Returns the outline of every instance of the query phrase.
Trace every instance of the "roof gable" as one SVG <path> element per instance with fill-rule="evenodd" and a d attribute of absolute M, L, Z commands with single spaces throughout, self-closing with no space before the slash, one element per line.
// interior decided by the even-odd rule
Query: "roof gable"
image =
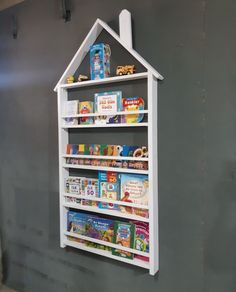
<path fill-rule="evenodd" d="M 158 79 L 163 80 L 163 76 L 161 75 L 146 61 L 133 49 L 129 47 L 125 44 L 117 33 L 112 29 L 103 21 L 99 19 L 97 19 L 86 37 L 78 50 L 71 61 L 63 74 L 54 89 L 54 91 L 57 91 L 59 85 L 63 84 L 66 82 L 66 78 L 70 75 L 74 75 L 74 74 L 78 68 L 89 51 L 91 45 L 93 45 L 97 38 L 100 34 L 103 29 L 107 32 L 119 43 L 141 64 L 149 71 Z"/>

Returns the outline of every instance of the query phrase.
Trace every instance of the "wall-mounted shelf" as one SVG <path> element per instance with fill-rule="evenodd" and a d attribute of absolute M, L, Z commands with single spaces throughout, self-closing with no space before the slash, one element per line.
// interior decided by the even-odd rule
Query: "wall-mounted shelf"
<path fill-rule="evenodd" d="M 147 209 L 148 211 L 149 207 L 146 205 L 131 203 L 123 201 L 111 200 L 103 198 L 100 198 L 88 196 L 76 195 L 69 193 L 65 193 L 64 196 L 67 197 L 71 197 L 80 199 L 91 200 L 91 201 L 107 203 L 120 205 L 125 206 L 136 208 Z"/>
<path fill-rule="evenodd" d="M 118 76 L 111 77 L 98 80 L 92 80 L 80 82 L 76 82 L 71 84 L 64 84 L 60 85 L 60 88 L 64 89 L 68 89 L 85 87 L 89 87 L 99 85 L 110 84 L 120 82 L 131 81 L 133 80 L 144 79 L 148 77 L 148 72 L 141 72 L 143 73 L 138 73 L 130 75 Z"/>
<path fill-rule="evenodd" d="M 119 36 L 102 20 L 97 19 L 84 41 L 60 79 L 55 89 L 58 96 L 58 113 L 59 159 L 60 193 L 60 240 L 62 248 L 69 246 L 85 251 L 103 256 L 149 270 L 150 275 L 155 275 L 159 268 L 158 203 L 158 186 L 157 123 L 157 106 L 158 102 L 157 89 L 158 79 L 163 80 L 162 76 L 135 51 L 132 47 L 131 35 Z M 93 124 L 86 125 L 84 124 L 72 125 L 68 124 L 67 118 L 98 117 L 100 113 L 94 113 L 70 115 L 65 115 L 64 106 L 69 99 L 69 94 L 73 95 L 75 90 L 79 94 L 81 88 L 90 89 L 94 91 L 94 87 L 99 86 L 99 91 L 107 85 L 111 85 L 116 90 L 117 86 L 128 85 L 135 86 L 137 82 L 133 83 L 136 79 L 147 84 L 147 92 L 145 93 L 146 103 L 148 108 L 138 111 L 129 112 L 119 111 L 111 114 L 122 116 L 133 114 L 141 114 L 145 115 L 144 121 L 139 123 Z M 69 178 L 72 170 L 75 172 L 79 170 L 93 174 L 99 171 L 110 171 L 120 173 L 143 174 L 148 175 L 149 186 L 148 205 L 137 204 L 100 198 L 93 198 L 86 196 L 71 194 L 65 191 L 65 180 Z M 67 231 L 67 211 L 70 209 L 84 211 L 94 214 L 103 214 L 104 217 L 117 218 L 124 221 L 135 220 L 142 222 L 149 223 L 149 254 L 112 243 L 103 241 Z M 74 75 L 88 52 L 91 45 L 92 46 L 103 29 L 121 45 L 125 48 L 128 52 L 143 68 L 143 72 L 122 76 L 113 76 L 108 78 L 97 80 L 91 80 L 66 84 L 66 80 L 69 75 Z M 132 131 L 134 133 L 140 132 L 145 138 L 148 149 L 148 158 L 144 157 L 140 158 L 134 157 L 106 156 L 84 155 L 77 155 L 65 154 L 67 144 L 70 143 L 70 135 L 78 135 L 85 132 L 79 129 L 95 129 L 89 131 L 89 135 L 96 137 L 96 128 L 104 128 L 103 132 L 108 131 L 113 128 L 127 128 L 124 132 Z M 97 206 L 92 206 L 81 203 L 73 198 L 106 203 L 146 210 L 149 214 L 149 219 L 135 214 L 144 214 L 146 213 L 127 213 L 112 209 L 104 209 Z M 79 240 L 99 244 L 112 248 L 119 248 L 137 255 L 145 256 L 149 258 L 149 262 L 134 257 L 132 260 L 114 255 L 109 251 L 96 248 L 87 245 L 83 242 L 77 242 Z M 138 169 L 98 166 L 96 160 L 104 160 L 105 165 L 117 165 L 107 163 L 107 160 L 118 161 L 122 161 L 121 165 L 126 166 L 123 162 L 127 160 L 129 167 L 135 167 L 130 162 L 140 162 L 143 166 L 140 168 L 146 168 L 147 164 L 149 169 Z M 93 160 L 95 165 L 73 164 L 67 162 L 72 162 L 84 163 L 88 159 Z M 124 34 L 128 34 L 127 19 L 123 19 L 122 23 L 126 24 L 125 29 L 121 30 Z M 116 134 L 115 131 L 110 130 L 111 135 Z M 79 131 L 69 131 L 69 129 L 76 129 Z M 69 238 L 75 238 L 77 241 L 69 240 Z M 84 159 L 84 161 L 80 162 L 79 159 Z M 142 131 L 139 129 L 143 127 Z M 73 159 L 68 161 L 69 158 Z"/>
<path fill-rule="evenodd" d="M 143 122 L 141 123 L 126 123 L 108 124 L 98 124 L 80 125 L 63 125 L 60 127 L 64 129 L 77 128 L 110 128 L 114 128 L 131 127 L 147 127 L 148 125 L 148 123 Z"/>
<path fill-rule="evenodd" d="M 147 218 L 131 214 L 123 213 L 120 211 L 113 210 L 109 209 L 102 209 L 98 207 L 88 206 L 81 205 L 74 203 L 63 203 L 63 206 L 68 208 L 72 208 L 74 209 L 87 211 L 100 214 L 103 214 L 115 217 L 124 218 L 132 220 L 135 220 L 143 222 L 149 222 L 149 218 Z"/>

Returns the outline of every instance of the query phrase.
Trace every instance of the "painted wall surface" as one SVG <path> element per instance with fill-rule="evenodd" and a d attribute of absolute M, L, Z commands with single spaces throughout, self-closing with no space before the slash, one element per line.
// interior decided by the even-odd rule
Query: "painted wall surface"
<path fill-rule="evenodd" d="M 5 282 L 18 291 L 36 292 L 95 291 L 100 292 L 141 291 L 156 292 L 236 292 L 236 150 L 236 84 L 235 79 L 236 57 L 235 20 L 236 2 L 231 0 L 152 0 L 140 1 L 128 0 L 72 1 L 72 20 L 66 24 L 61 20 L 60 0 L 29 0 L 0 14 L 0 233 L 3 241 Z M 139 53 L 166 77 L 159 87 L 159 140 L 160 266 L 159 276 L 152 277 L 144 270 L 97 256 L 71 249 L 59 249 L 57 102 L 53 88 L 97 17 L 101 18 L 117 31 L 119 11 L 124 8 L 130 9 L 134 22 L 134 46 Z M 18 37 L 15 41 L 12 36 L 11 14 L 16 14 L 19 26 Z"/>

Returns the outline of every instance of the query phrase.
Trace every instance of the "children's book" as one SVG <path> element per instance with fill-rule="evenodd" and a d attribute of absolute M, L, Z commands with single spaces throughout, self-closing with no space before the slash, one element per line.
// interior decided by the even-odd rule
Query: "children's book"
<path fill-rule="evenodd" d="M 144 110 L 144 101 L 142 97 L 127 97 L 122 99 L 123 109 L 123 111 L 135 111 Z M 125 123 L 138 123 L 142 121 L 144 116 L 144 114 L 131 114 L 129 115 L 124 115 L 122 119 L 122 122 Z"/>
<path fill-rule="evenodd" d="M 99 188 L 99 197 L 102 198 L 112 200 L 119 200 L 119 177 L 118 173 L 107 171 L 109 172 L 99 172 L 98 174 Z M 114 209 L 118 210 L 119 206 L 115 204 L 109 203 L 99 202 L 99 207 L 101 208 L 110 209 Z"/>
<path fill-rule="evenodd" d="M 134 224 L 130 223 L 115 221 L 114 226 L 114 238 L 113 243 L 118 244 L 125 247 L 129 248 L 133 248 L 134 244 L 134 232 L 135 228 Z M 132 253 L 117 249 L 112 248 L 112 254 L 115 255 L 126 258 L 133 259 L 133 255 Z"/>
<path fill-rule="evenodd" d="M 148 205 L 148 195 L 149 187 L 148 176 L 146 175 L 126 174 L 121 174 L 120 177 L 121 190 L 120 191 L 120 200 L 125 202 L 129 202 L 137 204 Z"/>
<path fill-rule="evenodd" d="M 121 121 L 121 116 L 119 115 L 115 115 L 115 113 L 121 111 L 122 107 L 122 92 L 120 91 L 115 91 L 111 92 L 95 93 L 95 112 L 101 114 L 101 116 L 95 117 L 95 124 L 103 124 L 116 123 L 120 123 Z M 114 115 L 111 114 L 114 113 Z"/>
<path fill-rule="evenodd" d="M 84 101 L 79 103 L 79 114 L 85 114 L 83 115 L 93 113 L 93 102 L 88 101 Z M 93 124 L 94 122 L 94 121 L 93 117 L 87 117 L 85 116 L 80 118 L 80 124 Z"/>
<path fill-rule="evenodd" d="M 67 116 L 71 116 L 76 115 L 78 114 L 79 106 L 79 100 L 71 100 L 73 101 L 69 101 L 65 102 L 64 107 L 64 115 Z"/>
<path fill-rule="evenodd" d="M 144 222 L 136 221 L 134 221 L 135 227 L 134 246 L 135 249 L 141 251 L 149 253 L 149 224 Z M 144 261 L 148 261 L 149 259 L 148 257 L 137 255 L 135 255 L 135 258 L 138 258 L 144 260 Z"/>
<path fill-rule="evenodd" d="M 68 177 L 65 182 L 65 192 L 68 193 L 73 194 L 82 195 L 83 190 L 82 189 L 82 182 L 84 178 L 82 177 Z"/>

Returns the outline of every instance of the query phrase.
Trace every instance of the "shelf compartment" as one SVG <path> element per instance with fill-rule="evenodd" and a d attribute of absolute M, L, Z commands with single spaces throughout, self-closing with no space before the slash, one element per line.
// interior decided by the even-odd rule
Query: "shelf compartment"
<path fill-rule="evenodd" d="M 63 196 L 66 197 L 71 197 L 81 199 L 106 203 L 116 204 L 119 205 L 131 207 L 135 208 L 144 209 L 148 210 L 150 208 L 146 205 L 138 204 L 127 202 L 120 201 L 116 200 L 111 200 L 103 198 L 94 197 L 88 196 L 77 195 L 68 193 L 64 193 Z"/>
<path fill-rule="evenodd" d="M 87 87 L 101 85 L 109 83 L 113 83 L 122 82 L 128 81 L 141 79 L 145 79 L 148 77 L 148 73 L 147 72 L 143 72 L 141 73 L 137 73 L 129 75 L 117 76 L 110 77 L 102 79 L 94 80 L 90 80 L 81 82 L 77 82 L 69 84 L 63 84 L 58 87 L 65 89 L 70 89 L 83 87 Z"/>
<path fill-rule="evenodd" d="M 92 113 L 84 114 L 68 115 L 63 115 L 62 117 L 63 119 L 70 118 L 88 117 L 93 117 L 112 115 L 112 116 L 117 115 L 125 115 L 142 114 L 148 114 L 148 110 L 140 110 L 138 111 L 129 111 L 113 112 L 108 114 L 106 113 L 107 114 L 101 113 Z"/>
<path fill-rule="evenodd" d="M 88 247 L 85 245 L 81 243 L 73 242 L 74 241 L 65 240 L 63 243 L 67 246 L 73 247 L 79 249 L 86 251 L 103 256 L 113 259 L 123 262 L 133 265 L 141 267 L 149 270 L 150 268 L 150 264 L 147 262 L 137 259 L 128 259 L 117 256 L 111 254 L 111 252 L 98 249 L 90 247 Z"/>
<path fill-rule="evenodd" d="M 76 238 L 77 238 L 91 242 L 93 242 L 102 245 L 117 249 L 118 249 L 142 256 L 150 258 L 149 257 L 149 253 L 140 251 L 135 249 L 125 247 L 120 245 L 105 241 L 97 239 L 91 237 L 85 236 L 71 232 L 66 231 L 63 233 L 67 236 L 70 236 Z"/>
<path fill-rule="evenodd" d="M 85 165 L 69 164 L 64 164 L 63 167 L 66 168 L 81 169 L 106 171 L 110 171 L 122 173 L 126 173 L 143 174 L 149 174 L 149 171 L 147 170 L 145 170 L 132 169 L 122 168 L 107 167 L 97 166 Z"/>
<path fill-rule="evenodd" d="M 116 210 L 106 209 L 102 209 L 98 207 L 90 206 L 86 206 L 73 203 L 63 203 L 63 206 L 67 208 L 69 208 L 87 211 L 101 214 L 105 214 L 105 215 L 117 217 L 124 218 L 132 220 L 135 220 L 143 222 L 149 222 L 149 218 L 147 218 L 131 214 L 122 213 L 122 212 Z"/>
<path fill-rule="evenodd" d="M 148 123 L 147 122 L 144 122 L 140 123 L 126 123 L 108 124 L 96 124 L 80 125 L 81 124 L 75 125 L 62 125 L 63 130 L 64 129 L 75 128 L 112 128 L 116 127 L 117 128 L 122 127 L 148 127 Z"/>
<path fill-rule="evenodd" d="M 111 156 L 87 155 L 81 155 L 69 154 L 65 154 L 61 157 L 66 158 L 78 158 L 91 159 L 108 160 L 119 160 L 140 161 L 148 161 L 148 158 L 140 157 L 134 157 L 116 156 Z"/>

